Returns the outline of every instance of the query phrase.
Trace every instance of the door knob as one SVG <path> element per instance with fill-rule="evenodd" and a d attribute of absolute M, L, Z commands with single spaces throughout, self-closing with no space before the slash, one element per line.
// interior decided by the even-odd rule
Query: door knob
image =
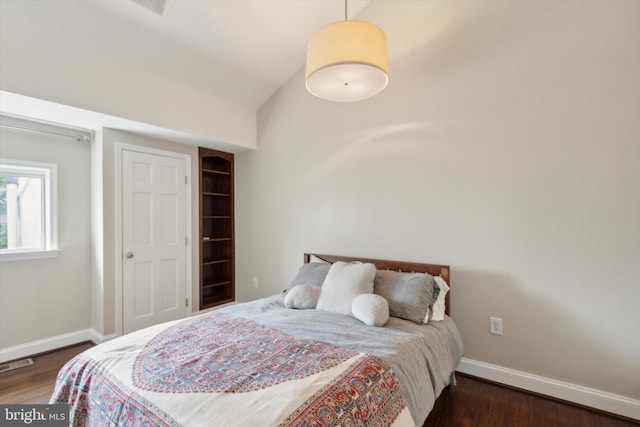
<path fill-rule="evenodd" d="M 131 252 L 127 252 L 125 255 L 126 258 L 129 259 L 133 258 L 134 254 Z"/>

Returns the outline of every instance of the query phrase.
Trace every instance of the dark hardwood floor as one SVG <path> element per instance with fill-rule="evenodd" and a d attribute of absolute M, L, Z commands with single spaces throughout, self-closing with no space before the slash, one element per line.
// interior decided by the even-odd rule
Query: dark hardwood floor
<path fill-rule="evenodd" d="M 511 389 L 461 374 L 457 374 L 457 386 L 447 387 L 440 396 L 425 423 L 423 427 L 585 427 L 637 427 L 640 423 L 624 419 L 543 397 Z"/>
<path fill-rule="evenodd" d="M 33 357 L 34 364 L 29 366 L 5 372 L 0 374 L 0 403 L 5 404 L 16 404 L 23 403 L 44 404 L 48 403 L 54 388 L 57 373 L 65 363 L 77 354 L 91 347 L 92 343 L 85 343 L 69 347 L 53 352 Z"/>
<path fill-rule="evenodd" d="M 444 390 L 423 427 L 626 427 L 639 426 L 640 423 L 622 419 L 568 404 L 488 383 L 475 378 L 457 374 L 458 384 Z M 6 404 L 17 403 L 47 403 L 52 392 L 58 370 L 73 356 L 90 347 L 89 342 L 36 357 L 33 365 L 0 374 L 0 403 Z"/>

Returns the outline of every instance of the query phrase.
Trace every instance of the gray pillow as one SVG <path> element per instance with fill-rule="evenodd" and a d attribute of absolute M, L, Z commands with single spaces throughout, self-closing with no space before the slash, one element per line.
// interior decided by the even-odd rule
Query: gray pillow
<path fill-rule="evenodd" d="M 293 288 L 294 286 L 305 285 L 309 285 L 317 287 L 321 287 L 331 267 L 331 263 L 315 263 L 313 262 L 304 264 L 301 266 L 295 278 L 290 282 L 289 289 Z"/>
<path fill-rule="evenodd" d="M 389 307 L 389 312 L 390 316 L 398 317 L 412 321 L 416 323 L 425 323 L 429 320 L 430 307 L 435 303 L 440 289 L 431 275 L 424 273 L 407 273 L 384 270 L 377 270 L 374 282 L 374 293 L 383 297 L 387 300 Z"/>

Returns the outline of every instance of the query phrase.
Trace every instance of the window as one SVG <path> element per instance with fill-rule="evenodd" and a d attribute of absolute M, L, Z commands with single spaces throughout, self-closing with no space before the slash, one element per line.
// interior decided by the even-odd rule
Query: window
<path fill-rule="evenodd" d="M 50 164 L 20 162 L 0 159 L 0 260 L 10 260 L 49 257 L 57 255 L 57 235 L 55 211 L 56 175 L 57 170 L 56 165 Z"/>

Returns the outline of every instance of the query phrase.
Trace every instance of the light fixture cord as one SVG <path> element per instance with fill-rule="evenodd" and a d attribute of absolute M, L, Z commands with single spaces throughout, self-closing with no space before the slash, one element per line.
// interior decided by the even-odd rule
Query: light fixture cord
<path fill-rule="evenodd" d="M 347 21 L 347 0 L 345 0 L 345 21 Z"/>

